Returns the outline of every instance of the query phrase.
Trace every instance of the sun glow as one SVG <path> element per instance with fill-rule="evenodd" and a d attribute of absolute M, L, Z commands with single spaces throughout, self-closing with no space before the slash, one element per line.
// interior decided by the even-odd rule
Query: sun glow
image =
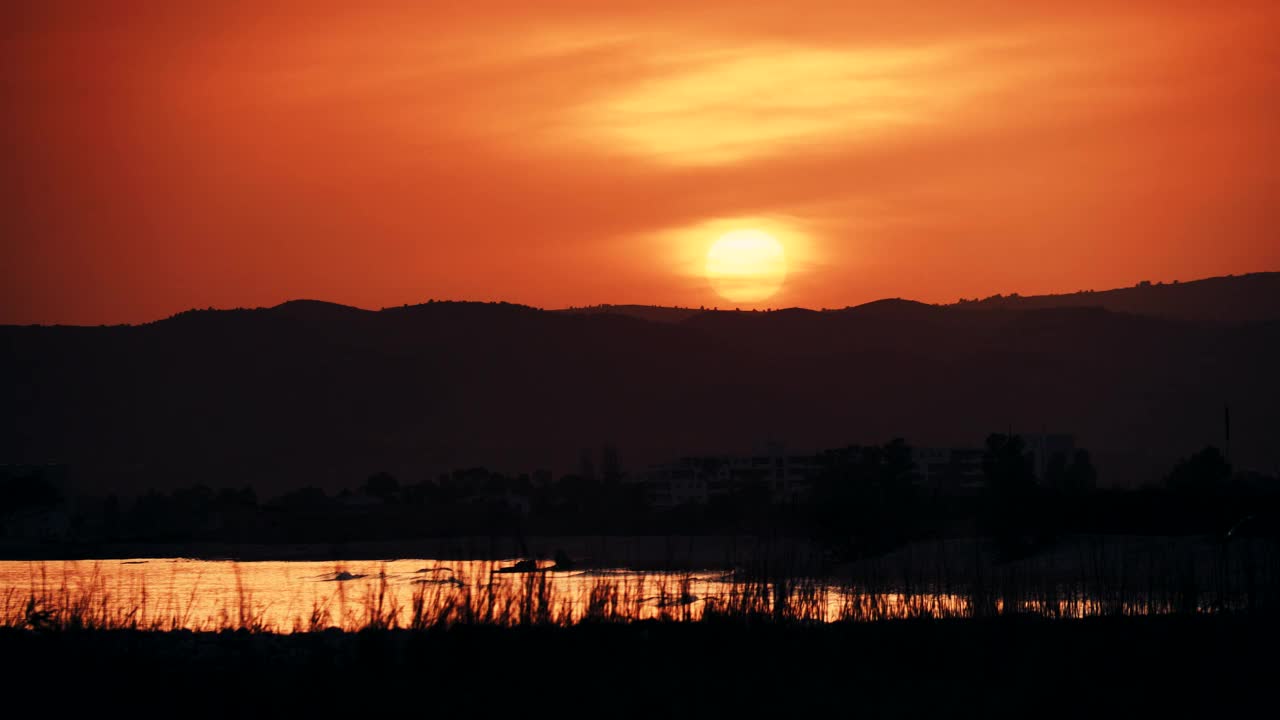
<path fill-rule="evenodd" d="M 782 244 L 768 233 L 754 229 L 742 229 L 725 232 L 709 249 L 706 256 L 705 273 L 718 295 L 734 302 L 753 303 L 765 300 L 777 293 L 786 278 L 787 264 L 785 251 Z"/>

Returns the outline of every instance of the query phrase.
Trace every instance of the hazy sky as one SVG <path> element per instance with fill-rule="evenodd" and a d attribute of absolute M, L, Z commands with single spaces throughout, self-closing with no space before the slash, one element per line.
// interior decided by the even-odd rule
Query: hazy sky
<path fill-rule="evenodd" d="M 191 307 L 267 306 L 292 298 L 316 298 L 373 308 L 442 298 L 515 301 L 549 308 L 606 302 L 725 306 L 701 271 L 709 247 L 722 232 L 743 228 L 770 232 L 786 247 L 787 281 L 762 306 L 837 307 L 889 296 L 940 302 L 1001 292 L 1042 293 L 1280 268 L 1280 2 L 783 2 L 666 1 L 326 3 L 208 2 L 53 2 L 4 2 L 0 15 L 0 322 L 139 323 Z"/>

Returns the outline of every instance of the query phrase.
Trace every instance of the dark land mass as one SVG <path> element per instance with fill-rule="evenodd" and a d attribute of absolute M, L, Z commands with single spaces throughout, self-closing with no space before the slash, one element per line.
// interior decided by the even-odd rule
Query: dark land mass
<path fill-rule="evenodd" d="M 1078 307 L 1096 307 L 1119 312 L 1210 324 L 1247 324 L 1280 320 L 1277 296 L 1280 291 L 1280 273 L 1271 272 L 1211 278 L 1185 283 L 1140 283 L 1135 287 L 1098 291 L 1089 290 L 1068 294 L 1033 296 L 1001 295 L 961 302 L 954 306 L 978 309 L 1036 309 Z"/>
<path fill-rule="evenodd" d="M 705 506 L 655 509 L 641 504 L 538 504 L 528 516 L 505 508 L 443 501 L 423 504 L 399 502 L 349 506 L 332 499 L 316 506 L 292 506 L 277 500 L 246 506 L 191 502 L 193 490 L 144 496 L 130 509 L 117 511 L 80 501 L 65 517 L 70 521 L 67 533 L 55 536 L 16 532 L 0 539 L 0 559 L 48 560 L 170 557 L 255 560 L 367 560 L 411 557 L 498 560 L 529 557 L 552 558 L 561 550 L 587 566 L 669 570 L 726 567 L 777 554 L 826 557 L 823 563 L 875 556 L 911 544 L 993 539 L 1002 555 L 1022 558 L 1070 546 L 1076 537 L 1199 538 L 1209 544 L 1280 537 L 1280 494 L 1273 479 L 1260 489 L 1238 486 L 1065 494 L 1046 489 L 1016 498 L 994 491 L 975 497 L 932 496 L 922 493 L 884 496 L 885 486 L 865 486 L 865 477 L 836 475 L 825 482 L 812 502 L 783 505 L 735 498 Z M 856 491 L 834 495 L 822 488 L 850 485 Z"/>
<path fill-rule="evenodd" d="M 1236 468 L 1273 472 L 1280 462 L 1280 275 L 1274 273 L 1073 296 L 977 302 L 943 307 L 893 299 L 841 310 L 709 311 L 658 321 L 609 312 L 555 312 L 501 303 L 434 302 L 373 312 L 321 302 L 294 301 L 270 309 L 190 311 L 147 325 L 106 327 L 0 327 L 0 463 L 64 463 L 76 494 L 138 491 L 194 486 L 253 487 L 262 498 L 307 485 L 334 491 L 384 470 L 412 484 L 458 467 L 484 466 L 506 472 L 576 471 L 581 449 L 617 446 L 625 470 L 704 451 L 740 452 L 768 440 L 812 450 L 904 437 L 917 446 L 978 446 L 989 432 L 1067 431 L 1092 452 L 1101 485 L 1133 486 L 1162 478 L 1176 460 L 1210 443 L 1223 444 L 1223 405 L 1231 405 L 1231 460 Z"/>
<path fill-rule="evenodd" d="M 281 635 L 231 631 L 219 633 L 110 631 L 78 632 L 0 631 L 0 652 L 9 686 L 55 713 L 122 711 L 131 717 L 165 714 L 272 716 L 411 708 L 431 714 L 535 713 L 554 716 L 618 716 L 699 717 L 835 711 L 844 716 L 1074 717 L 1269 716 L 1274 702 L 1274 652 L 1280 627 L 1266 616 L 1218 615 L 1052 621 L 1016 617 L 950 621 L 896 621 L 813 626 L 733 622 L 612 624 L 508 629 L 466 626 L 446 630 L 327 632 Z"/>
<path fill-rule="evenodd" d="M 1189 282 L 1155 283 L 1144 281 L 1132 287 L 1097 291 L 1083 290 L 1073 293 L 1031 296 L 998 294 L 984 298 L 963 299 L 946 307 L 973 309 L 998 309 L 1099 308 L 1116 312 L 1211 324 L 1245 324 L 1280 320 L 1280 272 L 1263 272 L 1235 276 L 1213 277 Z M 605 304 L 564 309 L 558 312 L 574 314 L 616 314 L 657 322 L 681 322 L 709 309 L 628 304 Z"/>

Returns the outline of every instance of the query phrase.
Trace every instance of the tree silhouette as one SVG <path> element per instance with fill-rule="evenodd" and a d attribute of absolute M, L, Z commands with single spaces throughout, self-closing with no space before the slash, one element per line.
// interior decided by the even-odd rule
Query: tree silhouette
<path fill-rule="evenodd" d="M 828 452 L 825 467 L 815 482 L 813 501 L 820 533 L 840 551 L 857 553 L 863 550 L 873 551 L 893 546 L 909 533 L 914 499 L 914 467 L 910 447 L 900 438 L 881 446 L 851 447 Z"/>
<path fill-rule="evenodd" d="M 1027 494 L 1035 485 L 1035 478 L 1031 458 L 1027 455 L 1023 439 L 1016 435 L 992 434 L 987 438 L 983 462 L 984 477 L 990 491 L 996 495 L 1009 497 Z"/>
<path fill-rule="evenodd" d="M 365 495 L 378 498 L 388 503 L 393 502 L 398 496 L 400 489 L 400 485 L 397 479 L 386 471 L 372 474 L 366 481 L 362 489 Z"/>
<path fill-rule="evenodd" d="M 983 470 L 988 492 L 987 529 L 996 544 L 998 552 L 1008 560 L 1025 554 L 1035 545 L 1038 534 L 1044 529 L 1043 519 L 1038 516 L 1035 498 L 1037 488 L 1031 457 L 1026 453 L 1023 439 L 1016 435 L 992 434 L 987 438 L 983 461 Z"/>
<path fill-rule="evenodd" d="M 1172 490 L 1192 492 L 1202 492 L 1216 490 L 1225 488 L 1232 476 L 1232 466 L 1217 447 L 1208 446 L 1192 456 L 1179 461 L 1166 480 L 1166 486 Z"/>
<path fill-rule="evenodd" d="M 1046 469 L 1045 486 L 1055 491 L 1066 494 L 1081 494 L 1092 492 L 1096 487 L 1097 474 L 1088 451 L 1079 448 L 1069 457 L 1064 453 L 1055 453 L 1050 459 Z"/>
<path fill-rule="evenodd" d="M 27 477 L 4 478 L 4 482 L 0 482 L 0 517 L 12 512 L 30 509 L 44 509 L 54 507 L 62 503 L 64 499 L 61 492 L 39 471 Z"/>
<path fill-rule="evenodd" d="M 1071 464 L 1067 467 L 1065 488 L 1067 492 L 1080 494 L 1094 491 L 1097 486 L 1097 472 L 1087 450 L 1078 449 L 1074 452 Z"/>

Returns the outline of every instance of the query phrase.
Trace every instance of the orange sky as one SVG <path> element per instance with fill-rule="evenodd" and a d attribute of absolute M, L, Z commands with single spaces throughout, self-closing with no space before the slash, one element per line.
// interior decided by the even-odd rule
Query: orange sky
<path fill-rule="evenodd" d="M 149 321 L 189 307 L 262 306 L 304 296 L 373 308 L 435 299 L 502 299 L 550 308 L 604 302 L 723 306 L 699 265 L 718 233 L 739 227 L 768 229 L 783 240 L 790 265 L 784 289 L 761 306 L 840 307 L 882 297 L 945 301 L 1000 292 L 1041 293 L 1280 268 L 1280 3 L 1130 2 L 786 2 L 744 11 L 739 1 L 364 3 L 210 3 L 66 2 L 6 2 L 0 10 L 0 322 L 111 323 Z"/>

